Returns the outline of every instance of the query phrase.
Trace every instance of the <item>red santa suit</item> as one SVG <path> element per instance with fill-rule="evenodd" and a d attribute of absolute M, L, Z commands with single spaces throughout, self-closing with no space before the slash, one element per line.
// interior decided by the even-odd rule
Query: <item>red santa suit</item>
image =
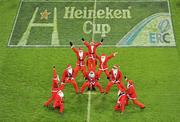
<path fill-rule="evenodd" d="M 62 113 L 64 109 L 64 104 L 63 99 L 64 95 L 62 91 L 60 89 L 56 94 L 54 104 L 53 105 L 54 109 L 59 108 L 59 112 Z"/>
<path fill-rule="evenodd" d="M 90 69 L 94 68 L 95 69 L 97 63 L 96 58 L 96 50 L 98 46 L 102 45 L 102 42 L 96 42 L 98 43 L 91 42 L 90 44 L 86 41 L 84 41 L 84 45 L 88 48 L 88 58 L 87 63 L 88 69 Z"/>
<path fill-rule="evenodd" d="M 98 78 L 97 72 L 96 74 L 94 70 L 89 70 L 86 76 L 87 80 L 86 83 L 85 81 L 81 88 L 80 92 L 83 93 L 85 88 L 88 87 L 89 87 L 91 90 L 93 86 L 96 87 L 98 87 L 101 93 L 105 92 L 103 90 L 103 89 L 99 83 L 98 80 L 99 76 Z"/>
<path fill-rule="evenodd" d="M 144 104 L 142 104 L 142 103 L 138 101 L 136 97 L 137 97 L 135 89 L 134 84 L 132 80 L 128 80 L 126 77 L 127 87 L 127 92 L 126 90 L 128 98 L 130 99 L 134 102 L 133 103 L 141 108 L 145 108 Z M 127 100 L 126 104 L 128 104 L 128 99 Z"/>
<path fill-rule="evenodd" d="M 126 89 L 122 81 L 122 74 L 120 70 L 119 71 L 118 66 L 114 66 L 110 72 L 109 74 L 110 76 L 110 81 L 107 86 L 106 89 L 106 93 L 108 93 L 112 85 L 116 84 L 119 90 L 123 91 L 127 90 Z"/>
<path fill-rule="evenodd" d="M 105 54 L 100 55 L 102 56 L 97 56 L 98 59 L 100 63 L 99 65 L 98 76 L 100 77 L 102 72 L 105 72 L 106 76 L 109 78 L 108 66 L 107 62 L 108 64 L 109 59 L 110 59 L 115 56 L 112 54 L 110 56 L 106 56 Z"/>
<path fill-rule="evenodd" d="M 71 47 L 72 49 L 75 53 L 77 57 L 77 61 L 76 66 L 74 69 L 75 74 L 75 78 L 77 76 L 79 69 L 83 74 L 85 78 L 86 72 L 85 61 L 84 61 L 86 57 L 88 54 L 87 52 L 83 52 L 82 48 L 78 48 L 80 49 L 78 50 L 73 46 Z"/>
<path fill-rule="evenodd" d="M 125 92 L 123 92 L 119 91 L 118 96 L 119 96 L 116 104 L 114 108 L 114 110 L 119 111 L 119 110 L 123 113 L 125 109 L 125 107 L 127 96 Z"/>
<path fill-rule="evenodd" d="M 56 94 L 58 90 L 58 79 L 59 79 L 57 75 L 55 67 L 53 67 L 53 75 L 52 84 L 52 88 L 51 92 L 52 94 L 51 98 L 48 98 L 50 99 L 46 102 L 45 102 L 44 106 L 48 106 L 55 98 Z"/>
<path fill-rule="evenodd" d="M 66 69 L 64 70 L 61 80 L 60 90 L 63 90 L 65 86 L 66 83 L 71 83 L 73 86 L 77 94 L 78 92 L 78 87 L 74 77 L 75 73 L 74 75 L 74 71 L 71 66 L 72 65 L 68 65 Z"/>

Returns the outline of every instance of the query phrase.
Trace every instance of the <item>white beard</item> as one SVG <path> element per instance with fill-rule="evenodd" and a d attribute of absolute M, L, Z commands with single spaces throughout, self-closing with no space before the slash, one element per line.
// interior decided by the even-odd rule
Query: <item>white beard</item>
<path fill-rule="evenodd" d="M 94 47 L 95 46 L 91 46 L 91 53 L 93 53 Z"/>
<path fill-rule="evenodd" d="M 106 58 L 106 56 L 101 56 L 101 60 L 104 64 L 104 62 Z"/>
<path fill-rule="evenodd" d="M 79 51 L 80 60 L 81 59 L 83 58 L 83 51 Z"/>
<path fill-rule="evenodd" d="M 115 77 L 116 78 L 117 77 L 118 69 L 113 69 L 113 74 Z"/>
<path fill-rule="evenodd" d="M 127 88 L 129 88 L 129 84 L 130 85 L 128 81 L 127 86 Z"/>
<path fill-rule="evenodd" d="M 58 91 L 57 95 L 58 94 L 62 99 L 64 96 L 64 95 L 62 91 Z"/>
<path fill-rule="evenodd" d="M 89 77 L 92 78 L 96 77 L 95 76 L 95 74 L 93 73 L 89 73 Z"/>
<path fill-rule="evenodd" d="M 72 68 L 69 68 L 68 71 L 69 74 L 72 74 Z"/>

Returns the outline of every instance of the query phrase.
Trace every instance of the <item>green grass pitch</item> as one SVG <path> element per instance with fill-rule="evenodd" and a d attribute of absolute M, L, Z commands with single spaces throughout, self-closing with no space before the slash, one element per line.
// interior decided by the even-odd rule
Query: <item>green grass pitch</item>
<path fill-rule="evenodd" d="M 12 30 L 13 22 L 15 16 L 19 5 L 19 0 L 0 0 L 0 79 L 0 121 L 41 121 L 80 122 L 85 122 L 87 119 L 87 113 L 88 95 L 85 94 L 81 95 L 75 95 L 73 87 L 71 85 L 67 85 L 64 92 L 65 94 L 65 109 L 63 115 L 59 114 L 58 110 L 54 111 L 51 107 L 47 108 L 43 107 L 43 103 L 51 96 L 52 65 L 56 65 L 57 69 L 57 73 L 61 76 L 63 70 L 68 62 L 75 67 L 76 57 L 70 48 L 9 48 L 7 45 L 9 36 Z M 180 0 L 170 0 L 173 23 L 177 46 L 172 48 L 142 48 L 98 48 L 98 54 L 104 53 L 109 54 L 118 50 L 119 54 L 109 62 L 109 67 L 111 67 L 115 64 L 119 64 L 123 73 L 126 74 L 135 81 L 136 89 L 139 100 L 143 102 L 147 107 L 142 111 L 131 103 L 125 110 L 125 112 L 122 116 L 119 112 L 114 112 L 113 108 L 117 99 L 117 89 L 114 85 L 108 95 L 95 94 L 97 95 L 92 94 L 91 97 L 90 122 L 114 122 L 118 121 L 137 122 L 180 122 L 179 112 L 180 114 L 180 92 L 179 88 L 180 80 L 180 27 Z M 104 89 L 106 87 L 107 83 L 104 73 L 100 81 Z M 84 81 L 80 72 L 77 81 L 79 88 Z M 80 42 L 82 35 L 76 35 L 75 40 L 79 39 Z M 36 34 L 38 30 L 34 30 L 34 34 Z"/>

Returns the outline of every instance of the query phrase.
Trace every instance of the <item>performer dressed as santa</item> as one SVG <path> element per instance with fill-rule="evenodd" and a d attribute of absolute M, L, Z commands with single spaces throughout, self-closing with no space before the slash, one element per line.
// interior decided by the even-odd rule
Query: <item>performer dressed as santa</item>
<path fill-rule="evenodd" d="M 127 91 L 126 91 L 128 98 L 126 104 L 128 104 L 128 99 L 131 99 L 135 105 L 139 106 L 142 110 L 143 109 L 145 108 L 145 105 L 138 101 L 137 98 L 137 97 L 134 85 L 133 80 L 129 80 L 126 76 L 124 77 L 127 83 Z"/>
<path fill-rule="evenodd" d="M 58 82 L 59 78 L 56 72 L 56 69 L 54 65 L 53 67 L 53 76 L 52 83 L 52 87 L 51 94 L 52 92 L 51 98 L 49 98 L 47 102 L 44 103 L 44 106 L 48 106 L 55 98 L 56 94 L 58 90 Z"/>
<path fill-rule="evenodd" d="M 62 91 L 60 89 L 56 94 L 54 104 L 53 105 L 54 109 L 59 108 L 59 112 L 62 113 L 64 109 L 64 104 L 63 99 L 64 95 Z"/>
<path fill-rule="evenodd" d="M 104 54 L 100 55 L 102 56 L 97 56 L 97 58 L 99 61 L 100 62 L 98 72 L 98 76 L 100 77 L 102 72 L 105 72 L 106 75 L 109 80 L 110 75 L 109 77 L 108 65 L 109 64 L 107 64 L 109 60 L 118 54 L 118 52 L 116 52 L 114 53 L 109 56 L 108 56 Z"/>
<path fill-rule="evenodd" d="M 123 75 L 122 74 L 118 67 L 120 67 L 118 65 L 114 65 L 112 69 L 109 73 L 110 77 L 110 80 L 106 88 L 106 93 L 108 93 L 112 85 L 117 85 L 118 89 L 122 91 L 126 90 L 126 88 L 123 83 L 122 80 Z"/>
<path fill-rule="evenodd" d="M 75 77 L 77 76 L 79 70 L 80 71 L 83 73 L 83 74 L 85 78 L 86 72 L 85 59 L 88 54 L 88 53 L 83 51 L 82 48 L 78 48 L 80 49 L 78 51 L 74 46 L 72 42 L 70 42 L 70 45 L 72 49 L 75 53 L 77 57 L 77 61 L 76 66 L 74 69 Z"/>
<path fill-rule="evenodd" d="M 94 71 L 96 70 L 90 69 L 87 74 L 86 77 L 87 81 L 85 82 L 84 83 L 81 88 L 80 93 L 83 93 L 85 88 L 88 87 L 91 89 L 94 87 L 98 87 L 101 93 L 104 93 L 103 89 L 98 81 L 99 79 L 99 78 L 96 72 Z"/>
<path fill-rule="evenodd" d="M 88 58 L 87 63 L 88 69 L 95 69 L 96 67 L 97 62 L 96 59 L 96 52 L 97 46 L 98 48 L 101 44 L 102 45 L 103 40 L 102 38 L 101 42 L 97 42 L 96 44 L 93 40 L 89 43 L 88 42 L 83 39 L 85 38 L 82 38 L 82 40 L 84 44 L 88 49 Z"/>
<path fill-rule="evenodd" d="M 114 108 L 114 110 L 119 111 L 121 111 L 123 113 L 125 109 L 127 96 L 125 92 L 126 91 L 123 91 L 119 90 L 118 95 L 118 99 Z"/>
<path fill-rule="evenodd" d="M 75 77 L 75 75 L 74 71 L 71 66 L 72 65 L 68 64 L 66 69 L 64 70 L 61 80 L 60 90 L 63 90 L 65 86 L 67 83 L 71 83 L 72 84 L 74 88 L 76 93 L 78 93 L 78 87 L 74 77 Z"/>

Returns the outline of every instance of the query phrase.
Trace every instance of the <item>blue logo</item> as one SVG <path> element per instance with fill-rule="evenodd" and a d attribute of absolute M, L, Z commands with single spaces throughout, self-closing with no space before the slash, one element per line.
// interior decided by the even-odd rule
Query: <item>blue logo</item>
<path fill-rule="evenodd" d="M 170 23 L 168 19 L 165 19 L 163 20 L 159 23 L 157 27 L 159 31 L 160 32 L 153 32 L 149 33 L 149 37 L 150 43 L 170 43 L 170 40 L 169 42 L 168 38 L 170 34 L 168 31 L 170 30 Z"/>

